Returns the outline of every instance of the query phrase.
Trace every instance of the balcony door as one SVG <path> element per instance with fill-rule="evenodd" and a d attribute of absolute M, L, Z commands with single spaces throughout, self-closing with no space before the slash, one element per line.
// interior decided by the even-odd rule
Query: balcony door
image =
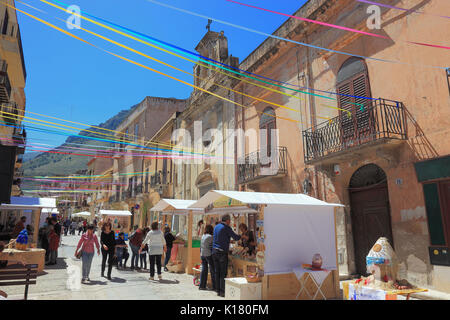
<path fill-rule="evenodd" d="M 276 124 L 275 112 L 273 108 L 267 106 L 264 110 L 261 116 L 259 125 L 260 133 L 260 152 L 258 161 L 261 165 L 261 167 L 271 167 L 272 161 L 271 157 L 273 156 L 272 151 L 277 152 L 277 137 L 275 136 Z M 261 162 L 261 158 L 263 159 Z"/>
<path fill-rule="evenodd" d="M 364 60 L 353 57 L 345 61 L 338 72 L 337 79 L 337 91 L 340 95 L 338 97 L 338 105 L 340 109 L 341 139 L 342 144 L 346 146 L 352 146 L 360 144 L 370 139 L 374 131 L 373 113 L 371 109 L 370 100 L 361 97 L 371 97 L 368 73 Z M 347 112 L 342 110 L 349 110 Z"/>

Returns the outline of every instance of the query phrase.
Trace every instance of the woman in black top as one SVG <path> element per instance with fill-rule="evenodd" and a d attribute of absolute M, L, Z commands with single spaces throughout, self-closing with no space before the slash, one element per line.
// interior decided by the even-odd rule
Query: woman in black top
<path fill-rule="evenodd" d="M 167 264 L 169 261 L 170 260 L 173 243 L 174 240 L 176 240 L 176 238 L 170 231 L 170 229 L 167 225 L 164 230 L 164 236 L 166 243 L 166 253 L 164 265 L 164 270 L 167 271 L 168 271 Z"/>
<path fill-rule="evenodd" d="M 104 273 L 106 265 L 106 261 L 108 258 L 108 272 L 107 279 L 111 281 L 111 273 L 113 265 L 113 261 L 115 252 L 115 244 L 116 244 L 114 232 L 111 229 L 111 223 L 107 222 L 102 227 L 102 231 L 100 240 L 101 244 L 102 258 L 102 266 L 101 277 L 105 277 Z"/>

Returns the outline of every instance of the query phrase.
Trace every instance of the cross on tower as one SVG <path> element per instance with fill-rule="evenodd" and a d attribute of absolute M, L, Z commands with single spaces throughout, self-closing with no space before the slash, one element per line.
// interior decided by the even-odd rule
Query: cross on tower
<path fill-rule="evenodd" d="M 212 22 L 212 20 L 210 19 L 208 19 L 208 23 L 206 27 L 207 30 L 210 31 L 210 26 Z"/>

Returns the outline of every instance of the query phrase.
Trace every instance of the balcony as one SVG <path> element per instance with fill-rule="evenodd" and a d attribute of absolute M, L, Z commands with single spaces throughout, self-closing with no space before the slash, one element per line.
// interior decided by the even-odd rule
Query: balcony
<path fill-rule="evenodd" d="M 303 140 L 305 164 L 333 162 L 337 160 L 341 160 L 349 157 L 353 151 L 362 148 L 385 143 L 395 147 L 396 143 L 407 139 L 407 129 L 405 109 L 403 103 L 380 98 L 369 102 L 363 108 L 359 109 L 356 113 L 349 116 L 345 112 L 334 118 L 320 124 L 315 128 L 309 128 L 303 132 Z"/>
<path fill-rule="evenodd" d="M 151 188 L 157 188 L 162 185 L 168 185 L 169 171 L 159 171 L 150 177 L 150 184 Z"/>
<path fill-rule="evenodd" d="M 287 173 L 287 147 L 277 147 L 276 153 L 270 157 L 266 157 L 268 161 L 262 161 L 261 156 L 261 150 L 253 152 L 245 156 L 245 158 L 238 161 L 238 183 L 241 184 L 256 182 L 265 178 L 284 177 Z M 270 160 L 274 159 L 276 160 L 270 162 Z"/>
<path fill-rule="evenodd" d="M 11 86 L 9 77 L 7 71 L 7 64 L 5 60 L 0 60 L 0 103 L 7 103 L 10 101 L 11 93 Z"/>

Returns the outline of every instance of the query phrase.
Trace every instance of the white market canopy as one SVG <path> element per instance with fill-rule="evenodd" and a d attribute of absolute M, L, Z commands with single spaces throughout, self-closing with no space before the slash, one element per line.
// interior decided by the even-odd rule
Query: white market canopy
<path fill-rule="evenodd" d="M 34 210 L 46 208 L 51 209 L 56 209 L 56 198 L 47 198 L 25 197 L 11 197 L 11 204 L 1 204 L 0 209 L 19 210 Z"/>
<path fill-rule="evenodd" d="M 48 208 L 43 208 L 41 212 L 43 213 L 52 214 L 59 214 L 59 211 L 55 208 L 52 209 Z"/>
<path fill-rule="evenodd" d="M 264 219 L 259 223 L 263 227 L 264 237 L 258 241 L 263 241 L 265 248 L 265 255 L 264 270 L 265 274 L 280 274 L 293 272 L 294 268 L 301 267 L 302 264 L 311 264 L 313 255 L 319 253 L 323 259 L 323 268 L 334 271 L 337 267 L 336 237 L 335 224 L 335 208 L 344 205 L 325 202 L 303 194 L 291 194 L 211 190 L 191 206 L 206 209 L 206 214 L 210 211 L 219 210 L 223 212 L 236 213 L 236 209 L 244 208 L 249 205 L 264 205 Z"/>
<path fill-rule="evenodd" d="M 91 215 L 91 213 L 89 212 L 78 212 L 80 213 L 76 213 L 72 214 L 72 217 L 90 217 Z"/>
<path fill-rule="evenodd" d="M 328 203 L 306 195 L 304 194 L 296 194 L 274 193 L 252 192 L 231 191 L 213 190 L 207 193 L 190 207 L 202 208 L 206 208 L 211 204 L 218 200 L 222 199 L 225 197 L 236 201 L 242 203 L 242 205 L 251 204 L 283 205 L 324 206 L 336 207 L 344 205 Z"/>
<path fill-rule="evenodd" d="M 100 210 L 99 213 L 100 215 L 104 215 L 121 216 L 130 216 L 132 215 L 131 212 L 130 212 L 126 210 Z"/>
<path fill-rule="evenodd" d="M 153 207 L 152 207 L 150 211 L 158 211 L 163 213 L 161 214 L 186 214 L 190 211 L 198 211 L 198 213 L 203 213 L 204 210 L 197 208 L 188 208 L 196 202 L 196 200 L 169 199 L 162 199 Z"/>

